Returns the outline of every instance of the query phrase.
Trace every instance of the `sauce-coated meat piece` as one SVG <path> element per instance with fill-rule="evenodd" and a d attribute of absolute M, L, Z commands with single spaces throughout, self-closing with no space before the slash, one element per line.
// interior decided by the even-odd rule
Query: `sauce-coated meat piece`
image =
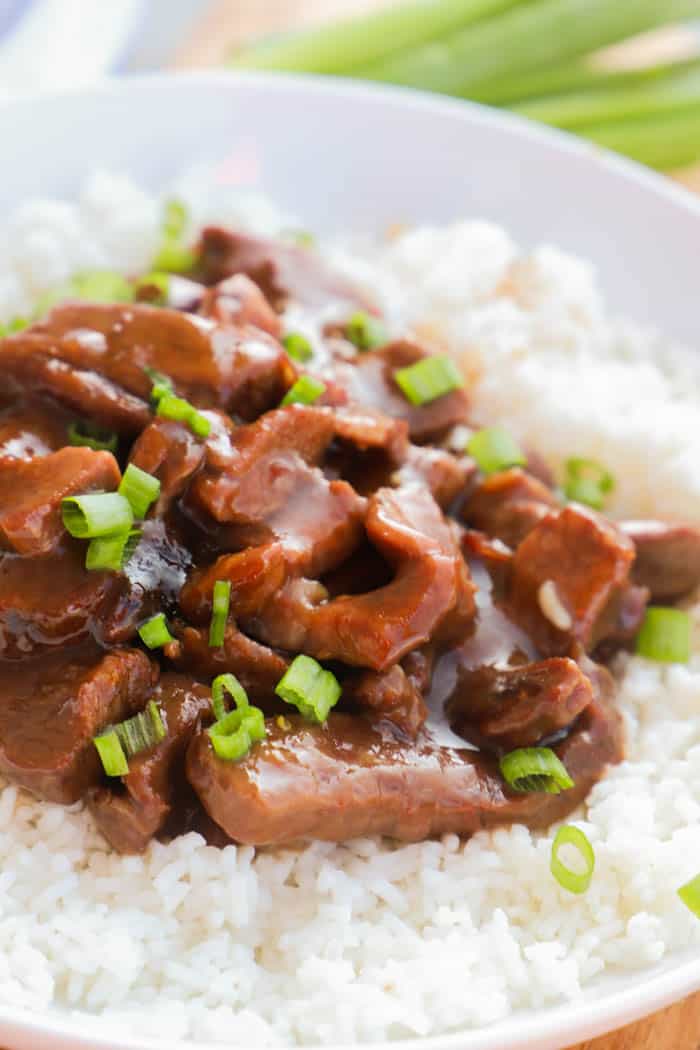
<path fill-rule="evenodd" d="M 121 853 L 142 853 L 152 838 L 161 833 L 176 806 L 183 807 L 191 803 L 191 790 L 184 773 L 184 761 L 187 748 L 198 722 L 211 708 L 211 690 L 182 675 L 166 673 L 161 678 L 149 699 L 157 704 L 166 729 L 166 736 L 153 747 L 129 759 L 129 773 L 123 777 L 119 789 L 97 788 L 88 795 L 88 806 L 101 832 L 114 848 Z"/>
<path fill-rule="evenodd" d="M 566 655 L 574 643 L 580 643 L 587 652 L 616 630 L 621 603 L 629 583 L 629 576 L 635 553 L 632 541 L 616 527 L 596 513 L 577 505 L 551 512 L 528 534 L 515 551 L 506 595 L 507 607 L 532 638 L 543 655 Z"/>
<path fill-rule="evenodd" d="M 29 460 L 35 457 L 47 455 L 62 448 L 68 441 L 68 430 L 71 423 L 75 421 L 76 416 L 49 399 L 31 398 L 24 399 L 12 398 L 10 403 L 0 409 L 0 461 Z"/>
<path fill-rule="evenodd" d="M 619 761 L 622 755 L 620 718 L 605 701 L 595 700 L 582 714 L 573 732 L 555 749 L 576 785 L 557 796 L 543 793 L 515 794 L 504 783 L 495 760 L 471 751 L 436 746 L 427 738 L 411 744 L 384 724 L 374 725 L 358 716 L 332 713 L 324 726 L 312 726 L 293 715 L 291 732 L 283 731 L 273 719 L 267 722 L 268 736 L 239 763 L 224 762 L 215 755 L 206 731 L 195 734 L 187 754 L 187 774 L 208 813 L 234 841 L 256 845 L 274 845 L 309 839 L 340 841 L 371 835 L 386 835 L 403 841 L 415 841 L 449 832 L 466 835 L 486 827 L 522 822 L 531 827 L 546 826 L 572 812 L 604 772 L 608 763 Z"/>
<path fill-rule="evenodd" d="M 535 746 L 570 726 L 594 698 L 593 686 L 588 678 L 573 660 L 568 658 L 551 658 L 540 662 L 505 668 L 486 665 L 475 668 L 459 667 L 456 688 L 448 700 L 446 713 L 453 730 L 479 747 L 503 753 L 519 748 Z"/>
<path fill-rule="evenodd" d="M 120 721 L 142 708 L 158 672 L 142 651 L 127 649 L 104 653 L 91 643 L 79 647 L 64 648 L 35 660 L 0 664 L 0 773 L 44 800 L 69 804 L 78 801 L 101 777 L 101 764 L 92 739 L 106 726 Z"/>
<path fill-rule="evenodd" d="M 246 691 L 251 701 L 268 709 L 270 700 L 274 697 L 274 689 L 288 668 L 290 658 L 249 638 L 238 629 L 234 622 L 229 621 L 226 627 L 223 645 L 215 647 L 209 646 L 209 629 L 175 625 L 174 630 L 178 640 L 167 647 L 166 654 L 178 669 L 185 670 L 200 678 L 211 679 L 222 673 L 233 673 Z"/>
<path fill-rule="evenodd" d="M 632 572 L 634 582 L 649 589 L 653 601 L 668 602 L 675 601 L 688 595 L 700 586 L 700 528 L 695 526 L 648 521 L 630 521 L 621 523 L 622 530 L 634 542 L 637 554 Z"/>
<path fill-rule="evenodd" d="M 410 738 L 414 739 L 426 720 L 428 711 L 421 688 L 415 677 L 400 664 L 396 664 L 384 672 L 366 671 L 349 678 L 343 682 L 343 698 L 373 711 L 377 718 L 384 718 L 400 729 Z"/>
<path fill-rule="evenodd" d="M 373 310 L 373 304 L 369 296 L 343 276 L 334 272 L 316 252 L 300 245 L 273 240 L 211 225 L 203 230 L 199 247 L 198 276 L 207 284 L 215 284 L 235 274 L 245 274 L 257 285 L 274 308 L 279 311 L 291 300 L 310 307 L 325 306 L 330 302 L 337 302 L 352 307 Z"/>
<path fill-rule="evenodd" d="M 425 488 L 413 484 L 400 490 L 382 489 L 371 498 L 364 524 L 368 539 L 395 572 L 391 582 L 370 592 L 325 600 L 311 580 L 290 580 L 250 622 L 242 621 L 252 635 L 274 646 L 311 655 L 320 660 L 337 659 L 348 664 L 383 671 L 440 632 L 463 633 L 474 616 L 473 586 L 452 529 Z"/>
<path fill-rule="evenodd" d="M 462 510 L 463 520 L 472 527 L 515 548 L 550 511 L 558 506 L 554 493 L 536 477 L 519 468 L 513 468 L 483 478 L 471 494 Z"/>
<path fill-rule="evenodd" d="M 116 490 L 122 477 L 114 455 L 105 451 L 95 451 L 86 447 L 65 447 L 50 454 L 24 461 L 0 462 L 0 546 L 25 556 L 39 556 L 49 553 L 58 543 L 65 533 L 61 513 L 61 502 L 64 497 L 92 492 Z"/>
<path fill-rule="evenodd" d="M 201 315 L 219 322 L 241 326 L 251 325 L 267 332 L 278 340 L 282 333 L 281 321 L 258 286 L 243 273 L 238 273 L 209 289 L 205 292 L 198 310 Z"/>
<path fill-rule="evenodd" d="M 134 444 L 129 458 L 131 463 L 159 479 L 161 488 L 159 498 L 151 513 L 161 515 L 167 512 L 173 502 L 182 495 L 191 479 L 205 461 L 206 447 L 187 425 L 166 419 L 155 419 L 141 434 Z"/>

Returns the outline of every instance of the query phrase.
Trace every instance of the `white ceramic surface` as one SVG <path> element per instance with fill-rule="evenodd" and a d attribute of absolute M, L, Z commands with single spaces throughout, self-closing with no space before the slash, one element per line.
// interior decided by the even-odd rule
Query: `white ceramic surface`
<path fill-rule="evenodd" d="M 651 322 L 699 350 L 700 202 L 664 180 L 567 137 L 482 108 L 402 91 L 307 78 L 207 74 L 191 76 L 140 78 L 83 92 L 0 105 L 0 215 L 22 199 L 39 195 L 71 196 L 87 173 L 97 167 L 121 170 L 154 188 L 191 163 L 228 161 L 227 170 L 243 186 L 257 185 L 317 231 L 382 229 L 392 222 L 444 221 L 471 214 L 503 223 L 525 245 L 548 240 L 594 260 L 613 308 L 643 322 Z M 580 1003 L 520 1015 L 489 1029 L 401 1044 L 407 1050 L 555 1050 L 620 1026 L 700 988 L 700 957 L 669 959 L 662 967 L 621 980 L 602 980 Z M 0 1005 L 0 1044 L 10 1050 L 144 1050 L 147 1044 L 115 1040 L 106 1028 L 67 1018 L 12 1015 Z"/>

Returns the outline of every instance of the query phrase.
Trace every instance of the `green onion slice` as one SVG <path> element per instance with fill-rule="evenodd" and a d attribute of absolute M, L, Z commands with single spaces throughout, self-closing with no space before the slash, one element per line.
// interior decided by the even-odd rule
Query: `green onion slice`
<path fill-rule="evenodd" d="M 150 367 L 145 367 L 144 371 L 152 383 L 152 387 L 150 396 L 153 403 L 156 404 L 165 396 L 174 394 L 174 387 L 171 379 L 167 376 Z"/>
<path fill-rule="evenodd" d="M 480 430 L 473 434 L 467 443 L 466 450 L 476 462 L 481 471 L 486 474 L 496 473 L 514 466 L 525 466 L 527 462 L 526 458 L 516 441 L 508 431 L 499 427 L 488 427 Z"/>
<path fill-rule="evenodd" d="M 564 492 L 567 499 L 587 505 L 598 510 L 602 509 L 605 503 L 605 498 L 615 489 L 615 481 L 613 475 L 607 471 L 605 467 L 595 460 L 579 458 L 571 458 L 566 461 L 565 466 Z"/>
<path fill-rule="evenodd" d="M 23 317 L 18 316 L 11 319 L 6 324 L 0 324 L 0 338 L 3 338 L 8 335 L 15 334 L 29 326 L 29 320 Z"/>
<path fill-rule="evenodd" d="M 192 270 L 196 261 L 196 255 L 190 248 L 174 239 L 164 239 L 152 263 L 153 270 L 174 273 L 186 273 Z"/>
<path fill-rule="evenodd" d="M 136 520 L 144 520 L 150 506 L 159 497 L 161 485 L 159 479 L 130 463 L 127 467 L 117 491 L 128 500 Z"/>
<path fill-rule="evenodd" d="M 500 769 L 504 778 L 512 790 L 523 793 L 528 792 L 545 792 L 551 794 L 557 794 L 574 786 L 574 782 L 558 757 L 550 748 L 521 748 L 507 754 L 500 759 Z"/>
<path fill-rule="evenodd" d="M 211 430 L 211 423 L 205 416 L 200 413 L 186 400 L 169 393 L 163 393 L 157 401 L 156 414 L 161 417 L 185 423 L 196 436 L 206 438 Z"/>
<path fill-rule="evenodd" d="M 682 610 L 658 606 L 652 606 L 647 609 L 636 643 L 637 654 L 654 661 L 668 663 L 688 663 L 691 655 L 691 637 L 692 625 L 690 615 Z"/>
<path fill-rule="evenodd" d="M 686 906 L 696 917 L 700 918 L 700 874 L 678 889 L 678 895 L 681 900 Z"/>
<path fill-rule="evenodd" d="M 130 504 L 120 492 L 109 493 L 95 493 L 63 498 L 62 503 L 62 517 L 65 528 L 73 537 L 90 539 L 120 533 L 128 533 L 133 523 L 133 514 Z"/>
<path fill-rule="evenodd" d="M 284 406 L 296 403 L 305 404 L 312 404 L 325 392 L 326 388 L 324 383 L 309 375 L 302 375 L 297 379 L 293 385 L 287 392 L 280 405 Z"/>
<path fill-rule="evenodd" d="M 88 545 L 86 557 L 86 568 L 91 571 L 121 571 L 133 553 L 141 536 L 141 529 L 131 529 L 131 530 L 107 536 L 93 538 Z"/>
<path fill-rule="evenodd" d="M 162 229 L 163 235 L 167 238 L 178 239 L 184 234 L 187 224 L 189 216 L 188 209 L 185 203 L 181 200 L 177 198 L 170 198 L 164 202 Z"/>
<path fill-rule="evenodd" d="M 104 771 L 108 776 L 115 777 L 127 775 L 129 771 L 128 763 L 119 738 L 113 729 L 93 738 L 93 742 L 98 752 Z"/>
<path fill-rule="evenodd" d="M 462 378 L 453 360 L 446 356 L 432 356 L 423 359 L 410 366 L 397 370 L 394 374 L 394 379 L 408 401 L 415 406 L 425 405 L 453 391 L 461 388 L 463 384 Z"/>
<path fill-rule="evenodd" d="M 341 686 L 332 672 L 326 670 L 314 659 L 303 654 L 296 657 L 275 688 L 275 693 L 288 703 L 294 705 L 306 719 L 320 723 L 325 721 L 330 711 L 339 700 L 341 693 Z"/>
<path fill-rule="evenodd" d="M 388 340 L 388 334 L 384 322 L 378 318 L 361 311 L 356 313 L 350 318 L 345 327 L 346 338 L 361 351 L 366 351 L 375 349 L 386 344 Z"/>
<path fill-rule="evenodd" d="M 175 640 L 169 630 L 166 618 L 162 612 L 152 617 L 141 626 L 138 630 L 139 635 L 146 646 L 150 649 L 160 648 Z"/>
<path fill-rule="evenodd" d="M 119 439 L 116 433 L 98 427 L 89 422 L 75 422 L 68 425 L 68 436 L 69 442 L 72 446 L 85 447 L 98 451 L 105 450 L 113 453 L 117 451 Z"/>
<path fill-rule="evenodd" d="M 113 727 L 116 734 L 128 759 L 156 745 L 166 736 L 166 731 L 160 711 L 155 701 L 150 701 L 145 710 Z"/>
<path fill-rule="evenodd" d="M 133 300 L 133 288 L 127 279 L 121 274 L 115 271 L 101 270 L 91 270 L 76 274 L 71 278 L 68 290 L 68 294 L 83 300 L 94 302 L 129 302 Z"/>
<path fill-rule="evenodd" d="M 213 592 L 213 608 L 209 636 L 209 647 L 218 647 L 223 646 L 227 619 L 229 612 L 231 589 L 231 580 L 217 580 L 214 585 Z"/>
<path fill-rule="evenodd" d="M 246 691 L 236 677 L 229 672 L 218 676 L 212 681 L 212 707 L 216 720 L 219 721 L 227 715 L 224 697 L 226 692 L 231 696 L 238 711 L 250 707 Z"/>
<path fill-rule="evenodd" d="M 301 362 L 305 362 L 311 358 L 313 354 L 313 350 L 310 342 L 303 334 L 296 332 L 291 332 L 284 336 L 282 341 L 285 348 L 290 357 Z"/>
<path fill-rule="evenodd" d="M 586 892 L 590 885 L 595 870 L 595 855 L 592 845 L 583 831 L 573 825 L 563 825 L 557 832 L 552 845 L 550 863 L 550 869 L 557 882 L 565 889 L 574 894 L 582 894 Z M 560 856 L 561 849 L 567 845 L 575 848 L 583 861 L 584 868 L 583 872 L 577 872 L 565 865 Z"/>

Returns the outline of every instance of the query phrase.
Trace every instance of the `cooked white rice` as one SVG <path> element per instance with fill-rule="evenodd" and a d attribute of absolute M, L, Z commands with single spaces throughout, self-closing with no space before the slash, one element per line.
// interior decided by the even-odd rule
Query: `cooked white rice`
<path fill-rule="evenodd" d="M 695 605 L 695 655 L 689 666 L 661 667 L 636 658 L 621 660 L 621 703 L 628 730 L 628 759 L 596 787 L 577 819 L 595 847 L 597 866 L 591 889 L 580 899 L 561 890 L 548 871 L 552 833 L 533 834 L 523 827 L 399 848 L 371 840 L 255 854 L 252 848 L 209 849 L 195 833 L 136 858 L 111 854 L 80 807 L 66 809 L 37 802 L 0 779 L 0 1013 L 6 1007 L 108 1015 L 111 1034 L 130 1031 L 172 1042 L 187 1038 L 250 1046 L 364 1041 L 424 1035 L 492 1023 L 516 1010 L 576 998 L 599 975 L 642 970 L 700 941 L 700 926 L 678 900 L 675 889 L 700 871 L 700 605 Z M 450 344 L 474 379 L 474 406 L 482 420 L 499 419 L 557 463 L 570 454 L 601 458 L 617 475 L 614 512 L 700 520 L 700 367 L 650 334 L 610 320 L 589 266 L 548 246 L 524 258 L 503 231 L 477 221 L 412 231 L 380 246 L 333 247 L 336 261 L 380 291 L 392 317 Z M 157 239 L 159 203 L 124 180 L 101 174 L 88 183 L 78 204 L 34 202 L 20 209 L 0 232 L 0 320 L 26 312 L 39 293 L 84 267 L 146 267 Z M 201 173 L 178 187 L 191 201 L 195 223 L 216 215 L 269 230 L 295 224 L 256 197 L 234 202 L 213 198 Z"/>

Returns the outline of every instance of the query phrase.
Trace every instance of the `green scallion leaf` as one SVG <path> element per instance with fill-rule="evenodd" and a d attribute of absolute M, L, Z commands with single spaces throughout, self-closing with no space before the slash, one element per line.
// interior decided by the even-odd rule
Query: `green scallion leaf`
<path fill-rule="evenodd" d="M 314 659 L 304 654 L 297 656 L 275 688 L 275 693 L 288 703 L 293 704 L 306 719 L 320 723 L 324 722 L 333 706 L 338 702 L 341 694 L 341 686 L 332 672 L 326 670 Z"/>
<path fill-rule="evenodd" d="M 150 649 L 154 649 L 162 647 L 175 640 L 169 630 L 166 618 L 162 612 L 152 617 L 141 626 L 138 630 L 139 635 L 146 646 Z"/>
<path fill-rule="evenodd" d="M 192 270 L 196 261 L 196 256 L 193 250 L 178 241 L 171 239 L 165 239 L 161 245 L 153 261 L 153 270 L 158 271 L 163 271 L 171 273 L 186 273 Z"/>
<path fill-rule="evenodd" d="M 217 580 L 214 585 L 213 592 L 212 617 L 210 625 L 209 642 L 209 647 L 219 647 L 223 645 L 227 620 L 229 612 L 231 589 L 231 580 Z"/>
<path fill-rule="evenodd" d="M 296 332 L 291 332 L 284 336 L 282 341 L 285 348 L 290 357 L 301 362 L 305 362 L 311 358 L 313 354 L 313 350 L 310 342 L 303 334 Z"/>
<path fill-rule="evenodd" d="M 378 318 L 364 312 L 359 311 L 350 318 L 345 327 L 346 338 L 361 351 L 367 351 L 375 349 L 386 344 L 388 340 L 388 334 L 384 322 Z"/>
<path fill-rule="evenodd" d="M 159 479 L 130 463 L 127 467 L 117 491 L 127 499 L 132 509 L 134 517 L 138 520 L 143 520 L 153 502 L 157 500 L 160 493 L 161 485 Z"/>
<path fill-rule="evenodd" d="M 166 731 L 160 711 L 155 701 L 150 701 L 145 710 L 113 727 L 116 734 L 128 759 L 132 758 L 138 754 L 153 747 L 165 737 Z"/>
<path fill-rule="evenodd" d="M 687 663 L 691 655 L 691 635 L 692 627 L 690 615 L 680 609 L 652 606 L 647 609 L 636 643 L 637 654 L 651 660 L 667 663 Z"/>
<path fill-rule="evenodd" d="M 113 453 L 117 451 L 119 439 L 117 434 L 111 431 L 107 431 L 95 426 L 89 422 L 74 422 L 68 426 L 68 436 L 69 442 L 72 446 L 87 447 L 97 451 L 105 450 Z"/>
<path fill-rule="evenodd" d="M 237 710 L 242 710 L 250 706 L 246 691 L 236 677 L 229 672 L 218 676 L 212 681 L 212 707 L 217 722 L 226 717 L 226 709 L 224 694 L 228 693 L 233 700 Z"/>
<path fill-rule="evenodd" d="M 614 477 L 601 464 L 594 460 L 578 458 L 569 458 L 565 464 L 564 494 L 568 500 L 578 502 L 599 510 L 604 507 L 606 497 L 614 490 L 615 484 Z"/>
<path fill-rule="evenodd" d="M 525 466 L 527 462 L 526 458 L 516 441 L 508 431 L 499 427 L 488 427 L 480 430 L 473 434 L 467 443 L 466 450 L 476 462 L 481 471 L 486 474 L 496 473 L 514 466 Z"/>
<path fill-rule="evenodd" d="M 499 764 L 502 775 L 512 790 L 522 793 L 541 792 L 557 794 L 574 786 L 574 782 L 559 758 L 551 749 L 543 747 L 517 749 L 502 757 Z"/>
<path fill-rule="evenodd" d="M 16 316 L 3 325 L 0 325 L 0 338 L 20 332 L 29 326 L 29 320 L 20 316 Z"/>
<path fill-rule="evenodd" d="M 463 384 L 462 378 L 453 360 L 446 356 L 433 356 L 424 358 L 414 364 L 394 372 L 394 379 L 408 401 L 415 406 L 425 405 L 453 391 L 461 388 Z"/>
<path fill-rule="evenodd" d="M 700 918 L 700 874 L 680 888 L 677 892 L 680 899 L 686 906 L 696 917 Z"/>
<path fill-rule="evenodd" d="M 179 422 L 185 423 L 196 436 L 205 438 L 209 435 L 211 428 L 211 422 L 186 400 L 169 393 L 163 393 L 158 399 L 156 407 L 156 415 Z"/>
<path fill-rule="evenodd" d="M 105 774 L 114 777 L 127 775 L 129 771 L 128 763 L 116 731 L 112 730 L 93 738 L 93 742 L 98 752 Z"/>
<path fill-rule="evenodd" d="M 188 208 L 184 202 L 177 198 L 170 198 L 164 202 L 163 212 L 162 231 L 165 238 L 178 239 L 182 237 L 186 229 L 189 218 Z"/>
<path fill-rule="evenodd" d="M 550 861 L 550 869 L 557 882 L 565 889 L 574 894 L 582 894 L 586 892 L 590 885 L 595 869 L 595 855 L 592 845 L 583 831 L 573 825 L 564 825 L 558 830 L 552 845 Z M 560 852 L 564 846 L 572 846 L 577 850 L 583 863 L 584 868 L 583 872 L 577 872 L 565 865 L 560 856 Z"/>
<path fill-rule="evenodd" d="M 94 493 L 64 498 L 61 503 L 63 524 L 72 536 L 83 539 L 89 539 L 123 533 L 128 533 L 133 523 L 133 513 L 129 503 L 118 491 L 108 493 Z"/>
<path fill-rule="evenodd" d="M 309 375 L 302 375 L 297 379 L 293 385 L 287 392 L 281 402 L 281 406 L 285 406 L 296 403 L 303 404 L 312 404 L 325 392 L 326 388 L 324 383 Z"/>
<path fill-rule="evenodd" d="M 223 674 L 214 679 L 212 686 L 212 705 L 217 722 L 208 730 L 216 756 L 228 761 L 237 761 L 248 753 L 254 743 L 263 739 L 266 735 L 265 721 L 263 711 L 250 705 L 245 691 L 233 674 Z M 224 692 L 229 692 L 236 706 L 234 711 L 226 714 Z"/>
<path fill-rule="evenodd" d="M 121 274 L 115 271 L 99 270 L 91 270 L 76 274 L 70 279 L 67 295 L 91 302 L 132 302 L 134 296 L 132 287 L 128 280 Z"/>
<path fill-rule="evenodd" d="M 141 535 L 141 529 L 132 529 L 128 531 L 92 539 L 88 545 L 86 557 L 86 568 L 91 571 L 121 571 L 135 550 Z"/>
<path fill-rule="evenodd" d="M 152 368 L 146 367 L 144 371 L 152 383 L 152 387 L 150 395 L 152 403 L 157 404 L 161 399 L 167 395 L 174 395 L 174 387 L 171 379 L 167 376 Z"/>

